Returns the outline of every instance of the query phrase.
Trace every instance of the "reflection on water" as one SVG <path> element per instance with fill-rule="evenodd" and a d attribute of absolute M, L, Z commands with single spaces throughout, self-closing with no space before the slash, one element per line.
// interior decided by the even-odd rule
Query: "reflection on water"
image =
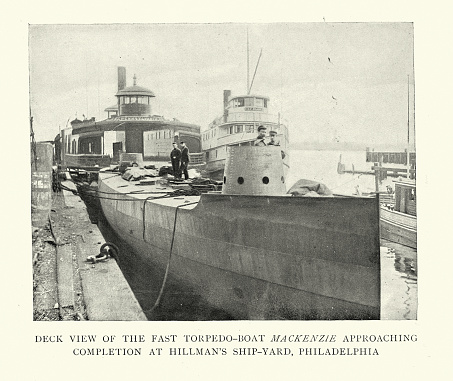
<path fill-rule="evenodd" d="M 382 240 L 381 245 L 381 319 L 386 320 L 413 320 L 417 318 L 417 255 L 416 250 L 396 243 Z"/>

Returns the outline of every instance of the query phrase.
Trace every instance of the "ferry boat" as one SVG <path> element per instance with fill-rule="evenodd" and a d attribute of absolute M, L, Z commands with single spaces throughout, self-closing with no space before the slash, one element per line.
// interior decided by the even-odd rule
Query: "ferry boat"
<path fill-rule="evenodd" d="M 65 169 L 69 168 L 96 171 L 109 164 L 118 162 L 121 153 L 141 153 L 145 160 L 162 161 L 168 162 L 173 142 L 185 141 L 191 153 L 190 157 L 192 164 L 201 164 L 202 158 L 200 136 L 200 127 L 196 125 L 182 122 L 176 119 L 167 119 L 163 116 L 152 114 L 152 100 L 156 95 L 150 89 L 137 85 L 137 78 L 134 74 L 133 86 L 126 86 L 126 67 L 118 67 L 118 90 L 116 94 L 117 101 L 115 105 L 106 108 L 107 118 L 98 122 L 94 117 L 80 120 L 76 117 L 67 127 L 62 130 L 59 139 L 60 152 L 56 153 L 61 159 L 61 167 Z"/>
<path fill-rule="evenodd" d="M 153 278 L 158 287 L 146 291 L 154 300 L 153 312 L 164 298 L 171 298 L 174 285 L 210 305 L 227 313 L 228 318 L 256 320 L 313 320 L 380 319 L 380 267 L 379 206 L 377 198 L 336 196 L 316 197 L 296 197 L 286 193 L 286 183 L 281 148 L 276 146 L 227 146 L 222 191 L 210 192 L 199 195 L 177 191 L 163 178 L 155 177 L 143 183 L 128 181 L 118 174 L 101 171 L 99 175 L 99 197 L 102 211 L 108 223 L 120 238 L 130 245 L 138 255 L 155 269 L 157 274 Z M 173 298 L 179 298 L 183 310 L 191 307 L 185 303 L 195 298 L 182 298 L 180 292 Z M 124 252 L 119 254 L 119 263 L 132 253 Z"/>
<path fill-rule="evenodd" d="M 415 180 L 409 179 L 399 179 L 394 181 L 395 184 L 394 203 L 382 203 L 380 207 L 380 225 L 382 238 L 394 242 L 416 249 L 417 247 L 417 229 L 416 206 L 416 185 Z"/>
<path fill-rule="evenodd" d="M 235 96 L 231 96 L 231 90 L 224 90 L 223 99 L 223 114 L 210 123 L 209 128 L 201 133 L 201 140 L 202 150 L 205 154 L 206 170 L 212 177 L 221 178 L 224 169 L 228 146 L 252 146 L 258 135 L 258 127 L 261 125 L 265 126 L 269 135 L 270 130 L 277 132 L 276 139 L 284 156 L 283 163 L 286 172 L 289 167 L 289 140 L 288 129 L 286 124 L 281 117 L 280 113 L 275 114 L 271 112 L 270 97 L 250 94 Z"/>

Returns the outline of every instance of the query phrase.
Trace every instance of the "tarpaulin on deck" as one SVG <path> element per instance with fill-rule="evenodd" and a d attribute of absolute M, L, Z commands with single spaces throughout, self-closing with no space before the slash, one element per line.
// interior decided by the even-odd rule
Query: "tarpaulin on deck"
<path fill-rule="evenodd" d="M 327 186 L 319 182 L 305 179 L 300 179 L 293 185 L 287 193 L 296 196 L 307 196 L 311 197 L 322 196 L 331 196 L 332 192 L 327 187 Z"/>

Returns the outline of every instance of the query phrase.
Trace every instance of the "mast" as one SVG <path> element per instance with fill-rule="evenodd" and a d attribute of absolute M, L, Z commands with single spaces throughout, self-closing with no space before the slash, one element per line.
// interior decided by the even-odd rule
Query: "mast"
<path fill-rule="evenodd" d="M 29 112 L 30 132 L 30 139 L 32 155 L 32 162 L 33 162 L 35 166 L 35 170 L 37 170 L 37 152 L 36 145 L 35 136 L 33 128 L 33 118 L 31 110 L 31 105 L 29 108 Z"/>
<path fill-rule="evenodd" d="M 253 85 L 254 80 L 258 67 L 262 53 L 262 49 L 261 48 L 260 54 L 258 58 L 257 64 L 256 66 L 252 80 L 252 81 L 249 88 L 248 89 L 247 95 L 249 95 L 252 87 Z"/>
<path fill-rule="evenodd" d="M 248 27 L 247 30 L 247 90 L 248 92 L 250 87 L 249 70 L 249 38 Z"/>
<path fill-rule="evenodd" d="M 413 94 L 413 126 L 414 130 L 413 135 L 413 140 L 414 152 L 416 152 L 416 139 L 415 122 L 415 78 L 414 76 Z"/>
<path fill-rule="evenodd" d="M 410 106 L 409 101 L 410 103 L 409 94 L 409 74 L 408 76 L 408 85 L 407 104 L 408 109 L 407 120 L 407 178 L 411 177 L 410 176 L 410 155 L 409 151 L 410 145 Z"/>

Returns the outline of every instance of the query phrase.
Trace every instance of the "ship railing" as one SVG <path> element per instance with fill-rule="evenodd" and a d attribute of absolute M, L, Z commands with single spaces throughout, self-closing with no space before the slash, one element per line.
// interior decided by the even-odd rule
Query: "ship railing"
<path fill-rule="evenodd" d="M 64 154 L 64 166 L 67 167 L 77 168 L 80 167 L 102 167 L 109 166 L 111 162 L 111 158 L 107 155 L 97 154 L 80 154 Z"/>
<path fill-rule="evenodd" d="M 201 153 L 189 153 L 189 156 L 190 164 L 194 165 L 199 164 L 203 164 L 205 161 L 205 156 L 204 152 L 199 152 Z"/>

